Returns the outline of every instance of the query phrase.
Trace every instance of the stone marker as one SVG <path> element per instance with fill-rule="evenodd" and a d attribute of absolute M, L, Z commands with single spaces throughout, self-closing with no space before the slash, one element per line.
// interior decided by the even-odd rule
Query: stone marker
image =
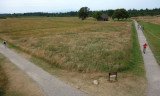
<path fill-rule="evenodd" d="M 94 80 L 93 83 L 94 85 L 98 85 L 98 81 L 96 80 Z"/>

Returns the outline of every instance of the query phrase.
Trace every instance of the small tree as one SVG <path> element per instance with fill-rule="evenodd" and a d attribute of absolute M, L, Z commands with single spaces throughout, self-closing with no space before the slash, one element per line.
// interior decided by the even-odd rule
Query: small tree
<path fill-rule="evenodd" d="M 103 13 L 101 11 L 97 11 L 99 12 L 95 12 L 93 15 L 93 18 L 96 18 L 98 21 L 99 17 L 100 19 Z"/>
<path fill-rule="evenodd" d="M 116 18 L 115 15 L 112 15 L 112 19 L 114 20 Z"/>
<path fill-rule="evenodd" d="M 84 20 L 88 17 L 89 13 L 89 8 L 87 7 L 82 7 L 78 12 L 79 18 L 82 18 L 80 19 Z"/>
<path fill-rule="evenodd" d="M 118 20 L 122 17 L 122 14 L 120 10 L 121 9 L 117 9 L 114 13 L 112 17 L 115 18 L 119 19 Z"/>
<path fill-rule="evenodd" d="M 124 9 L 119 9 L 115 10 L 115 11 L 112 16 L 113 20 L 115 18 L 117 18 L 118 20 L 121 19 L 127 18 L 125 19 L 129 18 L 129 13 Z"/>
<path fill-rule="evenodd" d="M 125 19 L 129 18 L 129 13 L 124 9 L 120 9 L 121 13 L 122 13 L 122 17 L 120 18 L 124 19 L 125 17 Z"/>
<path fill-rule="evenodd" d="M 114 12 L 114 10 L 111 10 L 111 9 L 107 11 L 107 13 L 109 17 L 113 17 L 112 16 Z"/>

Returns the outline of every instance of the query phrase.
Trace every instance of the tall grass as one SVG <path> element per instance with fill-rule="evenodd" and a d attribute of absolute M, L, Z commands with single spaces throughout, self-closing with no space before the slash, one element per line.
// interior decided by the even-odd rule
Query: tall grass
<path fill-rule="evenodd" d="M 122 71 L 127 70 L 128 66 L 130 66 L 128 63 L 132 54 L 131 55 L 132 46 L 131 27 L 131 23 L 125 22 L 100 22 L 88 20 L 89 21 L 83 21 L 75 20 L 75 18 L 62 18 L 62 20 L 58 20 L 57 18 L 44 18 L 40 19 L 30 18 L 22 18 L 20 19 L 9 19 L 2 21 L 0 34 L 1 34 L 0 38 L 4 39 L 11 43 L 15 47 L 25 51 L 37 57 L 49 62 L 51 67 L 57 66 L 57 67 L 69 70 L 76 71 L 85 72 L 100 71 Z"/>

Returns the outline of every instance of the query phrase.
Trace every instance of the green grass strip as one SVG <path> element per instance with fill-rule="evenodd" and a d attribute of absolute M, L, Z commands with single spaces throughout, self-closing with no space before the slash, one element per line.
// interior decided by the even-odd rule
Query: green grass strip
<path fill-rule="evenodd" d="M 131 58 L 130 67 L 132 67 L 131 70 L 133 74 L 140 76 L 145 76 L 145 73 L 143 60 L 142 55 L 140 50 L 140 46 L 139 45 L 137 32 L 134 24 L 132 22 L 132 38 L 133 42 L 132 40 L 133 44 L 132 54 Z"/>
<path fill-rule="evenodd" d="M 160 64 L 160 26 L 155 24 L 144 22 L 139 22 L 140 25 L 144 26 L 144 28 L 145 28 L 143 32 L 144 32 L 144 33 L 151 48 L 152 52 L 153 52 L 155 57 L 156 57 L 157 62 Z"/>

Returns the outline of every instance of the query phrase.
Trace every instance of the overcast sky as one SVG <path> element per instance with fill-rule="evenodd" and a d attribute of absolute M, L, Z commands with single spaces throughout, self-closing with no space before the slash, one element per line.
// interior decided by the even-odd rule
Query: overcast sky
<path fill-rule="evenodd" d="M 156 8 L 160 8 L 160 0 L 0 0 L 0 13 L 16 13 L 33 12 L 62 12 L 73 11 L 77 11 L 82 7 L 86 6 L 90 8 L 92 10 L 100 10 L 115 9 L 119 8 L 132 9 L 141 9 L 150 8 L 148 9 Z"/>

